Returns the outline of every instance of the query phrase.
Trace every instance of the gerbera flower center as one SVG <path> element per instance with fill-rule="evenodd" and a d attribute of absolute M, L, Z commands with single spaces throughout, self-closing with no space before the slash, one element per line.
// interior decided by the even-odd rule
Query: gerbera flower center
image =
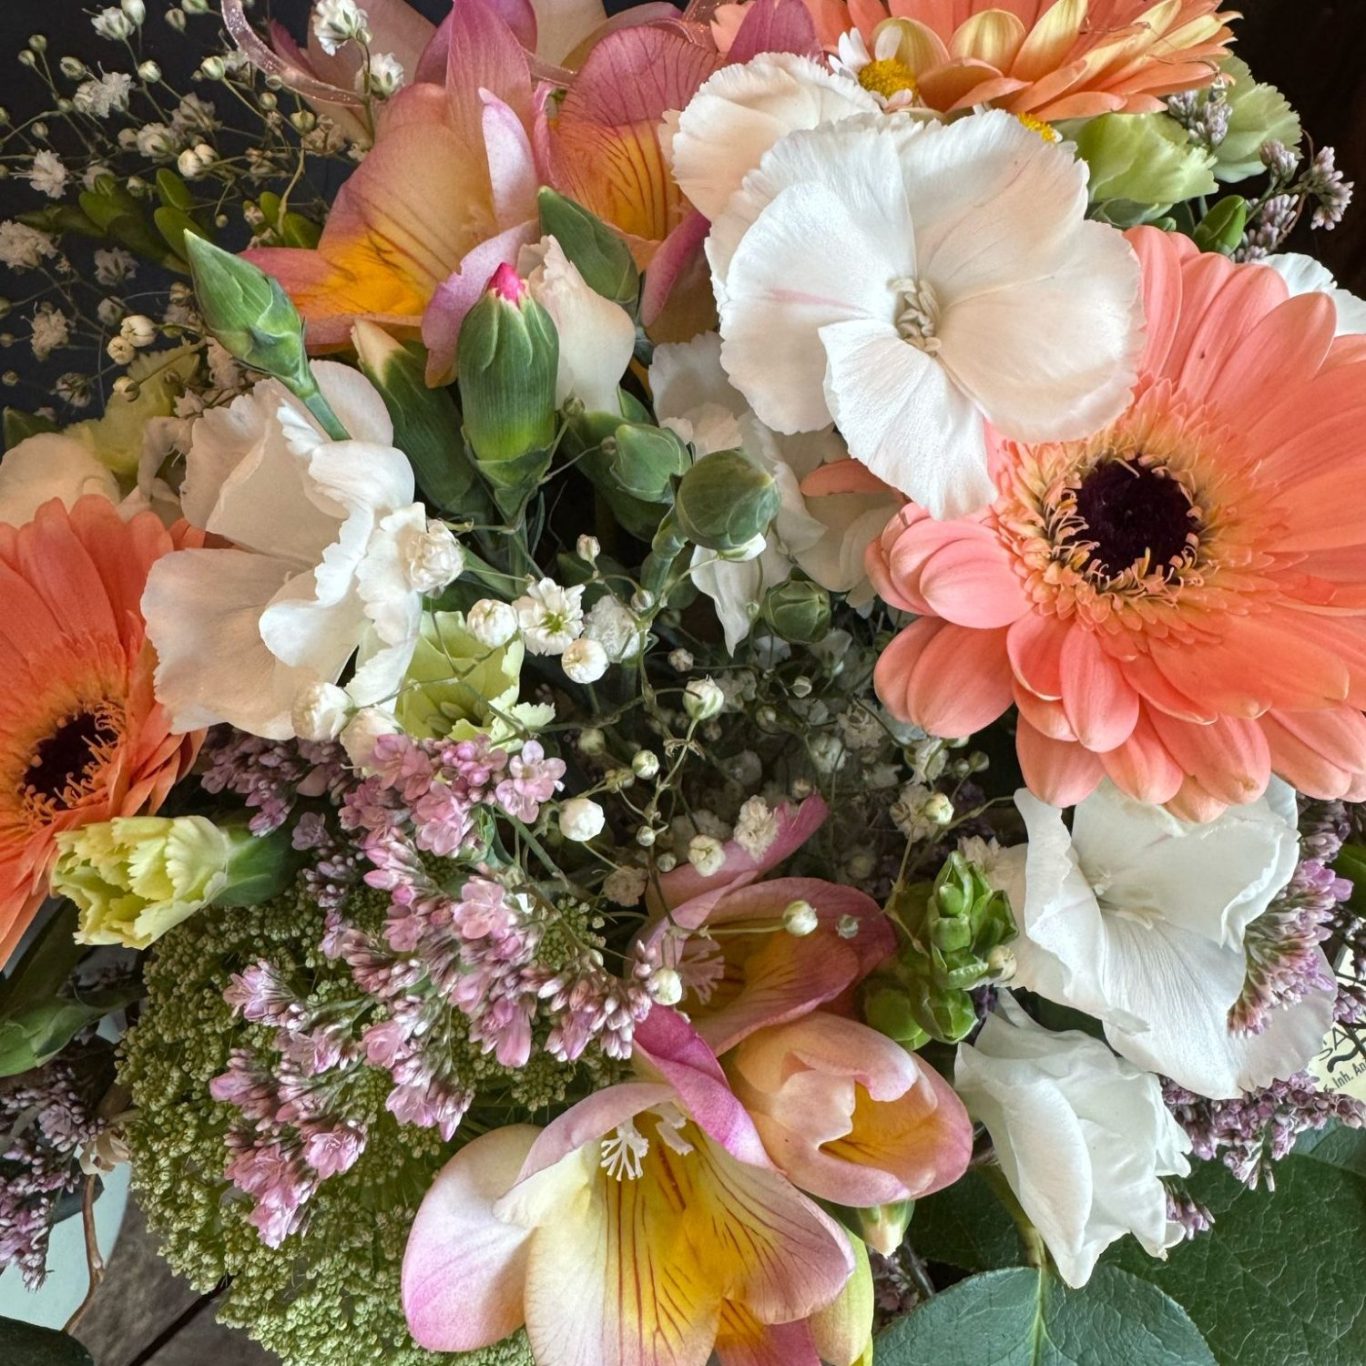
<path fill-rule="evenodd" d="M 939 303 L 933 287 L 927 281 L 913 277 L 904 277 L 892 280 L 891 285 L 896 295 L 895 328 L 902 338 L 931 356 L 937 355 L 943 344 L 937 336 L 939 316 Z"/>
<path fill-rule="evenodd" d="M 914 96 L 918 93 L 918 87 L 914 73 L 908 65 L 898 58 L 889 57 L 872 60 L 858 72 L 858 82 L 865 89 L 888 100 L 899 94 L 908 93 Z"/>
<path fill-rule="evenodd" d="M 1094 566 L 1106 580 L 1114 580 L 1132 569 L 1141 577 L 1156 571 L 1173 578 L 1180 559 L 1194 543 L 1199 527 L 1190 497 L 1182 485 L 1166 471 L 1134 460 L 1109 460 L 1094 467 L 1075 492 L 1075 519 L 1066 534 L 1067 544 L 1088 550 L 1088 566 Z"/>
<path fill-rule="evenodd" d="M 37 744 L 22 783 L 23 790 L 32 799 L 47 805 L 71 805 L 78 799 L 93 774 L 119 742 L 120 730 L 114 708 L 106 703 L 76 711 L 62 719 L 52 732 Z"/>

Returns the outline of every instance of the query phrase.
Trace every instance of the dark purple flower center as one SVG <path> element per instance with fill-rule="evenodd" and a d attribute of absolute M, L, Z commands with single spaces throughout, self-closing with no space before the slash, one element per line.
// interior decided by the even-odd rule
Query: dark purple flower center
<path fill-rule="evenodd" d="M 120 734 L 106 708 L 95 710 L 83 710 L 68 717 L 48 736 L 39 742 L 24 778 L 24 787 L 37 797 L 58 803 L 73 787 L 79 787 L 85 782 L 103 752 L 117 743 Z"/>
<path fill-rule="evenodd" d="M 1069 540 L 1088 545 L 1091 559 L 1108 579 L 1117 578 L 1140 562 L 1146 562 L 1140 572 L 1166 572 L 1169 577 L 1200 527 L 1189 497 L 1182 485 L 1163 470 L 1149 468 L 1136 460 L 1125 461 L 1111 460 L 1094 467 L 1076 491 L 1076 515 L 1080 525 L 1075 526 Z"/>

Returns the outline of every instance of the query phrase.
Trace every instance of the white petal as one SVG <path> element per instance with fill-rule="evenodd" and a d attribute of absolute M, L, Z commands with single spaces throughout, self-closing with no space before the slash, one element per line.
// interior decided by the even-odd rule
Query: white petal
<path fill-rule="evenodd" d="M 82 496 L 94 493 L 115 502 L 119 496 L 117 480 L 83 440 L 65 433 L 51 432 L 28 437 L 5 452 L 0 467 L 0 524 L 19 526 L 29 521 L 40 506 L 53 498 L 59 498 L 68 509 Z"/>
<path fill-rule="evenodd" d="M 680 116 L 671 151 L 674 178 L 695 207 L 711 220 L 717 218 L 750 170 L 758 165 L 764 153 L 788 133 L 858 114 L 878 114 L 877 100 L 854 81 L 835 75 L 806 56 L 772 52 L 747 63 L 725 66 L 704 83 Z"/>
<path fill-rule="evenodd" d="M 650 387 L 656 414 L 660 419 L 687 418 L 697 409 L 710 406 L 721 408 L 737 420 L 749 410 L 738 392 L 734 389 L 721 365 L 721 337 L 715 332 L 704 333 L 685 343 L 664 344 L 655 348 L 649 372 Z"/>
<path fill-rule="evenodd" d="M 938 361 L 900 337 L 890 322 L 850 321 L 822 328 L 820 337 L 827 359 L 824 389 L 829 409 L 852 454 L 883 480 L 907 494 L 937 518 L 966 516 L 993 501 L 996 492 L 989 476 L 985 431 L 981 414 L 969 398 L 960 391 Z"/>
<path fill-rule="evenodd" d="M 150 639 L 157 651 L 156 690 L 158 699 L 170 710 L 176 730 L 196 729 L 226 721 L 250 734 L 283 740 L 292 736 L 291 705 L 296 690 L 320 679 L 306 670 L 291 670 L 277 661 L 263 641 L 259 628 L 262 611 L 294 571 L 291 563 L 240 551 L 195 549 L 175 552 L 153 564 L 141 604 Z"/>
<path fill-rule="evenodd" d="M 723 365 L 732 382 L 767 426 L 784 434 L 823 428 L 832 418 L 821 389 L 827 365 L 820 329 L 836 323 L 875 318 L 890 330 L 896 299 L 887 282 L 898 273 L 897 257 L 859 224 L 834 190 L 811 182 L 784 189 L 749 228 L 731 260 L 720 315 Z"/>
<path fill-rule="evenodd" d="M 1337 280 L 1328 269 L 1312 257 L 1296 253 L 1285 253 L 1266 257 L 1259 263 L 1274 269 L 1286 282 L 1292 297 L 1315 291 L 1326 293 L 1332 298 L 1337 310 L 1336 336 L 1366 334 L 1366 302 L 1349 291 L 1339 287 Z"/>
<path fill-rule="evenodd" d="M 769 556 L 743 562 L 731 562 L 719 559 L 714 553 L 698 548 L 694 552 L 690 574 L 698 590 L 712 599 L 718 619 L 723 627 L 727 650 L 733 654 L 738 645 L 748 636 L 766 586 L 771 586 L 774 579 L 765 584 L 764 560 Z"/>
<path fill-rule="evenodd" d="M 1020 440 L 1071 440 L 1088 436 L 1119 416 L 1129 404 L 1142 337 L 1138 309 L 1139 268 L 1133 251 L 1118 230 L 1100 223 L 1076 223 L 1069 237 L 1065 255 L 1033 279 L 1023 262 L 1014 281 L 999 280 L 990 289 L 958 297 L 939 291 L 944 308 L 938 327 L 944 365 L 999 431 Z M 935 271 L 927 269 L 926 278 L 940 291 Z M 1009 247 L 1000 243 L 1000 249 L 1009 260 Z"/>
<path fill-rule="evenodd" d="M 544 238 L 540 245 L 540 261 L 527 275 L 533 296 L 550 314 L 559 335 L 559 364 L 557 376 L 557 404 L 562 404 L 573 395 L 581 399 L 589 411 L 620 412 L 618 385 L 632 358 L 636 336 L 634 322 L 624 309 L 591 290 L 554 238 Z"/>

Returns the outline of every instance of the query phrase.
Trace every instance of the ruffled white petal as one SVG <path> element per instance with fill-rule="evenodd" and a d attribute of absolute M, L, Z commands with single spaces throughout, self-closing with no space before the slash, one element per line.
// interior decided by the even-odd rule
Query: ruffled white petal
<path fill-rule="evenodd" d="M 0 524 L 18 526 L 28 522 L 43 503 L 58 497 L 69 509 L 82 495 L 95 494 L 118 502 L 119 490 L 115 476 L 96 456 L 87 443 L 66 433 L 50 432 L 28 437 L 5 452 L 0 467 Z"/>

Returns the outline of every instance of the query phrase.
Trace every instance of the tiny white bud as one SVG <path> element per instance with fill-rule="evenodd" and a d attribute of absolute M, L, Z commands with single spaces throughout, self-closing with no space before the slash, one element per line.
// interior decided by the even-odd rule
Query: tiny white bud
<path fill-rule="evenodd" d="M 674 968 L 662 967 L 652 972 L 646 982 L 646 992 L 654 1003 L 666 1006 L 676 1005 L 683 998 L 683 983 L 680 975 Z"/>
<path fill-rule="evenodd" d="M 840 917 L 836 925 L 836 931 L 840 938 L 850 940 L 858 936 L 861 927 L 859 919 L 851 914 L 847 914 Z"/>
<path fill-rule="evenodd" d="M 144 0 L 121 0 L 121 7 L 124 13 L 136 25 L 140 25 L 145 21 L 146 11 Z"/>
<path fill-rule="evenodd" d="M 353 709 L 351 700 L 344 690 L 332 683 L 319 681 L 308 685 L 295 696 L 291 719 L 296 736 L 303 740 L 320 742 L 334 740 L 346 726 Z"/>
<path fill-rule="evenodd" d="M 668 654 L 668 661 L 670 665 L 676 672 L 683 673 L 690 671 L 694 663 L 694 657 L 691 652 L 683 648 L 677 648 Z"/>
<path fill-rule="evenodd" d="M 951 800 L 945 795 L 941 793 L 933 793 L 925 802 L 921 809 L 921 817 L 927 822 L 934 825 L 947 826 L 954 818 L 954 808 Z"/>
<path fill-rule="evenodd" d="M 683 699 L 685 713 L 694 721 L 706 721 L 719 714 L 723 709 L 725 702 L 725 694 L 713 679 L 708 677 L 690 681 L 686 687 Z"/>
<path fill-rule="evenodd" d="M 655 844 L 657 837 L 657 831 L 649 826 L 641 826 L 636 832 L 635 837 L 636 843 L 642 847 L 649 848 Z"/>
<path fill-rule="evenodd" d="M 658 855 L 655 860 L 656 867 L 660 873 L 667 873 L 672 871 L 677 865 L 677 858 L 671 853 L 665 852 Z"/>
<path fill-rule="evenodd" d="M 607 669 L 609 661 L 606 651 L 598 641 L 587 637 L 580 637 L 567 645 L 561 657 L 561 663 L 566 676 L 575 683 L 590 684 L 602 678 Z"/>
<path fill-rule="evenodd" d="M 720 872 L 724 865 L 726 856 L 724 847 L 720 841 L 712 836 L 701 834 L 692 837 L 688 844 L 687 856 L 690 864 L 702 877 L 710 877 Z"/>
<path fill-rule="evenodd" d="M 655 597 L 653 593 L 643 589 L 638 589 L 632 596 L 630 600 L 631 609 L 638 614 L 648 613 L 655 605 Z"/>
<path fill-rule="evenodd" d="M 605 825 L 605 813 L 599 803 L 587 798 L 572 798 L 561 805 L 559 812 L 559 829 L 566 839 L 578 842 L 590 841 L 602 832 Z"/>
<path fill-rule="evenodd" d="M 468 612 L 466 622 L 468 629 L 480 643 L 490 648 L 497 648 L 507 644 L 518 632 L 518 622 L 516 612 L 509 604 L 493 599 L 482 599 L 474 604 Z"/>
<path fill-rule="evenodd" d="M 579 750 L 586 755 L 593 756 L 602 754 L 606 748 L 606 738 L 604 733 L 600 728 L 590 727 L 580 732 L 577 743 Z"/>
<path fill-rule="evenodd" d="M 200 70 L 207 79 L 216 81 L 223 79 L 226 73 L 226 64 L 221 56 L 215 54 L 207 57 L 200 63 Z"/>
<path fill-rule="evenodd" d="M 631 766 L 633 771 L 639 778 L 647 780 L 654 778 L 660 772 L 660 760 L 654 752 L 647 750 L 640 750 L 633 755 Z"/>
<path fill-rule="evenodd" d="M 158 82 L 161 78 L 162 72 L 158 63 L 150 59 L 142 62 L 137 69 L 137 74 L 142 81 L 148 84 Z"/>
<path fill-rule="evenodd" d="M 601 546 L 598 538 L 590 535 L 580 535 L 577 541 L 576 549 L 578 557 L 591 564 L 595 562 L 601 551 Z"/>
<path fill-rule="evenodd" d="M 106 353 L 115 364 L 122 365 L 128 365 L 134 358 L 136 353 L 134 345 L 121 335 L 110 339 L 106 346 Z"/>
<path fill-rule="evenodd" d="M 158 335 L 157 325 L 148 317 L 140 314 L 124 316 L 120 325 L 120 336 L 137 348 L 144 348 L 154 343 Z"/>
<path fill-rule="evenodd" d="M 807 901 L 798 899 L 791 902 L 785 907 L 782 917 L 784 926 L 787 932 L 795 937 L 804 937 L 814 932 L 819 927 L 819 918 L 815 908 Z"/>

